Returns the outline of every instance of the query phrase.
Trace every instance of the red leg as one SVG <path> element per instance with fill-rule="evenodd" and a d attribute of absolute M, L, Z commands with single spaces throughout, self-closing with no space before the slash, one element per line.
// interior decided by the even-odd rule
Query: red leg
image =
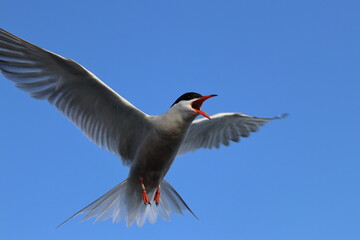
<path fill-rule="evenodd" d="M 154 199 L 156 206 L 158 206 L 160 199 L 160 186 L 159 186 L 156 191 L 155 194 Z"/>
<path fill-rule="evenodd" d="M 144 204 L 147 205 L 145 204 L 149 204 L 151 205 L 149 198 L 148 198 L 144 183 L 143 182 L 143 181 L 140 177 L 140 184 L 142 191 L 142 196 Z"/>

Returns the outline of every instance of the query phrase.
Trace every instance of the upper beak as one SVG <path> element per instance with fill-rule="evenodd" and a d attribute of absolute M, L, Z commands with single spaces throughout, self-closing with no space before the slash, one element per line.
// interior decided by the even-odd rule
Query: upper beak
<path fill-rule="evenodd" d="M 194 110 L 199 114 L 200 114 L 209 119 L 211 119 L 207 114 L 200 109 L 204 101 L 212 97 L 218 96 L 213 94 L 214 95 L 207 95 L 202 97 L 198 99 L 193 102 L 192 103 L 191 105 Z"/>

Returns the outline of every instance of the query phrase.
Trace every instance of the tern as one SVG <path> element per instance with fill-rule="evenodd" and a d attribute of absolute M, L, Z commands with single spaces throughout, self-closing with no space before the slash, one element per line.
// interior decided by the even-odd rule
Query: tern
<path fill-rule="evenodd" d="M 285 117 L 286 115 L 270 118 L 255 117 L 239 113 L 221 113 L 209 116 L 201 109 L 202 104 L 208 99 L 217 95 L 207 95 L 203 96 L 194 92 L 185 93 L 174 102 L 168 111 L 160 115 L 149 115 L 139 110 L 78 63 L 41 48 L 18 37 L 0 28 L 0 70 L 6 78 L 14 82 L 16 87 L 28 93 L 35 99 L 46 100 L 72 121 L 86 136 L 100 147 L 105 148 L 120 157 L 124 165 L 130 168 L 129 174 L 127 178 L 104 195 L 59 225 L 80 214 L 86 214 L 84 219 L 96 218 L 96 222 L 112 218 L 114 222 L 126 221 L 127 226 L 131 226 L 135 221 L 140 228 L 147 220 L 151 223 L 155 222 L 158 216 L 166 220 L 170 220 L 170 213 L 182 214 L 183 210 L 187 210 L 196 217 L 181 197 L 164 178 L 174 160 L 177 156 L 203 148 L 218 148 L 222 145 L 228 146 L 231 141 L 238 142 L 241 137 L 248 137 L 251 132 L 255 132 L 263 125 L 271 120 Z M 201 114 L 204 118 L 196 119 Z"/>

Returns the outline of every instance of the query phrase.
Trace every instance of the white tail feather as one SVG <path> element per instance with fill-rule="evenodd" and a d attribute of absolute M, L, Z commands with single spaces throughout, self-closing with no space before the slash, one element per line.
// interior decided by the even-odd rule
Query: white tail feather
<path fill-rule="evenodd" d="M 92 218 L 96 218 L 96 221 L 104 221 L 112 217 L 114 223 L 115 222 L 126 221 L 128 227 L 132 226 L 134 220 L 140 228 L 145 222 L 147 218 L 150 223 L 155 223 L 158 216 L 159 216 L 165 220 L 170 220 L 170 213 L 173 213 L 183 215 L 182 210 L 187 210 L 196 218 L 195 214 L 191 211 L 179 194 L 171 187 L 169 183 L 164 180 L 160 183 L 161 195 L 158 207 L 153 201 L 151 205 L 144 205 L 142 198 L 140 188 L 129 181 L 125 180 L 98 199 L 69 218 L 59 225 L 59 227 L 69 220 L 81 214 L 86 214 L 83 220 L 87 220 Z M 154 199 L 155 190 L 148 192 L 149 199 Z"/>

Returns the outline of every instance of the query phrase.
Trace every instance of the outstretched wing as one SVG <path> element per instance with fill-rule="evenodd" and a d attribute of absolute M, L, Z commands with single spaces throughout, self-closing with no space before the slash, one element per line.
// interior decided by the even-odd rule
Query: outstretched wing
<path fill-rule="evenodd" d="M 287 116 L 287 114 L 272 118 L 267 118 L 255 117 L 239 113 L 221 113 L 210 116 L 211 120 L 204 118 L 195 120 L 190 126 L 189 130 L 177 154 L 180 155 L 203 148 L 211 149 L 212 148 L 218 148 L 222 145 L 229 146 L 230 141 L 239 142 L 241 137 L 248 137 L 251 132 L 256 132 L 259 128 L 261 126 L 265 124 L 270 120 L 283 118 Z"/>
<path fill-rule="evenodd" d="M 147 115 L 136 108 L 130 103 L 115 92 L 90 72 L 80 65 L 70 59 L 62 57 L 34 45 L 9 33 L 0 28 L 0 71 L 19 88 L 30 94 L 33 98 L 47 100 L 72 121 L 76 125 L 93 141 L 101 147 L 105 147 L 110 151 L 121 156 L 125 164 L 128 164 L 133 158 L 136 151 L 136 147 L 142 140 L 150 125 Z"/>

